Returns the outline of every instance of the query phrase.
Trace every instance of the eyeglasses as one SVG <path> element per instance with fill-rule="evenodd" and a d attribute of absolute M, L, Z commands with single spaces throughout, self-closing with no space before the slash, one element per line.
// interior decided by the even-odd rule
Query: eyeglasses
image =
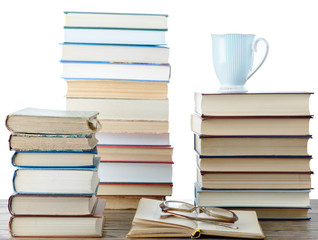
<path fill-rule="evenodd" d="M 238 229 L 238 227 L 232 224 L 238 220 L 238 216 L 232 211 L 220 208 L 215 208 L 215 207 L 207 209 L 207 208 L 199 206 L 195 206 L 189 203 L 184 202 L 180 201 L 174 201 L 164 201 L 159 205 L 163 213 L 164 212 L 170 215 L 163 215 L 162 218 L 166 218 L 170 216 L 174 216 L 176 217 L 188 219 L 196 221 L 199 221 L 222 226 L 230 228 Z M 195 217 L 178 213 L 179 212 L 184 212 L 191 213 L 196 210 L 200 213 L 202 212 L 210 217 Z"/>

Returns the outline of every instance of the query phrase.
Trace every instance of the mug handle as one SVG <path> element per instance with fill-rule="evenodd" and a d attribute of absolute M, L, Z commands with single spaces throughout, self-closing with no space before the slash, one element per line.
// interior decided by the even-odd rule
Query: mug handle
<path fill-rule="evenodd" d="M 254 41 L 252 45 L 252 50 L 253 52 L 257 52 L 257 46 L 259 42 L 259 41 L 263 41 L 265 43 L 266 51 L 264 56 L 259 65 L 256 67 L 248 74 L 247 79 L 248 80 L 262 65 L 267 57 L 269 49 L 269 45 L 267 41 L 263 38 L 259 38 L 255 40 Z"/>

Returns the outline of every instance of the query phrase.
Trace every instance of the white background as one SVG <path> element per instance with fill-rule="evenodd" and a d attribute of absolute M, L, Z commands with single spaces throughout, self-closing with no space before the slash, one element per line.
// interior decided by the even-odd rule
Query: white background
<path fill-rule="evenodd" d="M 315 0 L 281 0 L 277 1 L 261 0 L 202 0 L 190 1 L 162 0 L 158 1 L 134 0 L 99 1 L 95 0 L 74 0 L 54 1 L 32 0 L 17 0 L 15 1 L 1 1 L 0 13 L 1 34 L 0 38 L 1 84 L 0 149 L 0 198 L 7 198 L 12 192 L 12 175 L 14 170 L 10 162 L 12 153 L 8 149 L 9 134 L 4 125 L 5 115 L 25 107 L 33 107 L 57 109 L 65 109 L 66 83 L 60 78 L 61 72 L 61 47 L 59 43 L 63 42 L 63 27 L 65 20 L 64 11 L 130 12 L 135 13 L 160 13 L 169 15 L 168 24 L 167 42 L 171 49 L 170 62 L 172 66 L 172 75 L 169 90 L 170 106 L 171 138 L 175 146 L 174 161 L 174 189 L 173 198 L 189 199 L 193 197 L 193 183 L 195 179 L 195 157 L 193 149 L 193 135 L 190 130 L 190 115 L 193 111 L 193 91 L 215 91 L 220 87 L 213 70 L 210 33 L 253 33 L 268 40 L 270 48 L 268 58 L 260 69 L 249 81 L 246 87 L 250 90 L 274 91 L 279 90 L 301 90 L 317 92 L 318 71 L 317 60 L 318 54 L 317 5 Z M 317 122 L 315 118 L 311 122 L 311 132 L 314 136 L 309 145 L 309 153 L 314 156 L 311 166 L 313 171 L 318 172 L 317 155 L 318 137 Z M 311 99 L 311 113 L 317 116 L 317 96 L 313 95 Z M 312 176 L 313 187 L 318 188 L 318 177 Z M 318 198 L 318 191 L 314 190 L 311 194 L 311 198 Z"/>

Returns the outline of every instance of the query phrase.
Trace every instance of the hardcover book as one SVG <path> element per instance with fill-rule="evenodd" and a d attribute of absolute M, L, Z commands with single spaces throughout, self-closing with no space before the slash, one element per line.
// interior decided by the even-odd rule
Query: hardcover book
<path fill-rule="evenodd" d="M 11 215 L 16 216 L 36 215 L 49 216 L 47 215 L 56 216 L 87 216 L 92 215 L 97 205 L 98 199 L 93 195 L 51 195 L 39 194 L 35 195 L 25 194 L 15 194 L 11 195 L 8 201 L 8 208 Z"/>
<path fill-rule="evenodd" d="M 172 159 L 173 149 L 171 146 L 139 146 L 107 145 L 98 145 L 97 147 L 98 151 L 98 155 L 101 159 L 101 161 L 106 161 L 139 162 L 156 162 L 172 163 Z"/>
<path fill-rule="evenodd" d="M 62 77 L 66 79 L 74 79 L 107 80 L 115 80 L 138 81 L 134 84 L 141 84 L 140 81 L 151 82 L 149 83 L 144 83 L 146 87 L 153 82 L 164 82 L 168 83 L 170 78 L 170 64 L 152 64 L 130 63 L 117 63 L 97 61 L 92 62 L 82 61 L 61 61 L 63 65 L 63 70 Z M 125 84 L 118 82 L 105 82 L 103 83 L 108 84 L 112 83 L 113 88 L 119 87 L 115 84 Z M 132 88 L 134 83 L 130 83 L 126 83 L 127 84 L 131 84 Z"/>
<path fill-rule="evenodd" d="M 136 196 L 141 197 L 141 196 L 146 197 L 144 196 L 151 197 L 160 197 L 171 196 L 172 194 L 172 189 L 173 185 L 170 183 L 107 183 L 101 182 L 98 189 L 97 196 L 114 196 L 121 197 L 125 196 L 125 197 L 129 196 L 136 197 Z"/>
<path fill-rule="evenodd" d="M 99 27 L 122 28 L 131 28 L 154 29 L 167 29 L 167 19 L 168 15 L 164 14 L 157 14 L 135 13 L 120 13 L 98 12 L 80 12 L 66 11 L 66 22 L 65 26 L 74 27 Z"/>
<path fill-rule="evenodd" d="M 229 136 L 243 136 L 241 135 L 250 136 L 300 136 L 309 135 L 309 122 L 312 117 L 311 115 L 305 116 L 249 116 L 201 116 L 196 114 L 191 116 L 191 130 L 199 135 Z"/>
<path fill-rule="evenodd" d="M 65 135 L 43 134 L 32 134 L 12 133 L 9 139 L 9 144 L 10 150 L 21 151 L 64 151 L 66 150 L 78 152 L 86 151 L 90 151 L 95 148 L 98 141 L 95 136 L 95 134 L 85 135 Z"/>
<path fill-rule="evenodd" d="M 122 44 L 145 45 L 161 45 L 166 44 L 165 35 L 166 29 L 146 29 L 136 28 L 132 29 L 122 28 L 102 28 L 96 27 L 72 27 L 64 26 L 64 42 L 81 43 L 90 43 L 113 44 Z"/>
<path fill-rule="evenodd" d="M 23 216 L 11 216 L 9 224 L 9 231 L 12 237 L 50 237 L 48 238 L 57 237 L 100 237 L 103 235 L 104 219 L 104 211 L 106 200 L 99 200 L 94 212 L 91 216 Z"/>
<path fill-rule="evenodd" d="M 66 109 L 74 111 L 80 111 L 85 109 L 92 111 L 99 111 L 99 119 L 106 120 L 129 120 L 152 121 L 169 121 L 169 100 L 167 99 L 154 100 L 142 99 L 109 99 L 80 98 L 66 98 Z"/>
<path fill-rule="evenodd" d="M 266 136 L 268 137 L 260 136 L 203 136 L 195 135 L 195 149 L 199 155 L 203 156 L 293 156 L 304 157 L 308 156 L 307 147 L 308 140 L 312 136 Z"/>
<path fill-rule="evenodd" d="M 162 82 L 138 81 L 112 80 L 104 80 L 82 79 L 66 79 L 67 86 L 67 90 L 66 97 L 89 98 L 102 98 L 125 99 L 166 99 L 168 94 L 168 83 Z"/>
<path fill-rule="evenodd" d="M 21 194 L 82 194 L 91 195 L 96 193 L 98 186 L 99 182 L 98 171 L 98 166 L 99 158 L 94 159 L 96 163 L 96 167 L 92 168 L 19 168 L 15 171 L 13 179 L 13 188 L 16 193 Z"/>
<path fill-rule="evenodd" d="M 97 154 L 97 149 L 95 148 L 90 151 L 77 152 L 75 151 L 18 151 L 13 154 L 12 159 L 12 165 L 16 167 L 76 167 L 94 167 L 94 155 Z"/>
<path fill-rule="evenodd" d="M 155 146 L 170 146 L 170 137 L 169 133 L 160 133 L 154 134 L 146 133 L 148 134 L 138 133 L 128 133 L 124 132 L 126 133 L 100 133 L 96 134 L 96 138 L 97 137 L 99 141 L 99 145 L 134 145 Z"/>
<path fill-rule="evenodd" d="M 140 162 L 107 162 L 102 161 L 100 164 L 100 169 L 99 176 L 101 182 L 118 183 L 172 183 L 172 163 L 160 163 L 146 162 L 148 163 Z"/>
<path fill-rule="evenodd" d="M 89 112 L 85 111 L 70 111 L 54 110 L 44 109 L 30 108 L 26 108 L 13 113 L 12 113 L 7 116 L 6 122 L 6 126 L 11 132 L 22 133 L 34 133 L 45 134 L 90 134 L 98 131 L 101 127 L 97 119 L 98 112 L 94 111 Z"/>
<path fill-rule="evenodd" d="M 167 64 L 169 57 L 169 47 L 161 45 L 157 46 L 137 45 L 121 45 L 103 44 L 81 43 L 62 43 L 62 60 L 67 61 L 104 61 L 111 62 L 140 63 L 163 64 Z"/>
<path fill-rule="evenodd" d="M 249 92 L 250 93 L 195 93 L 195 110 L 197 114 L 208 116 L 306 116 L 310 115 L 309 110 L 309 98 L 312 93 L 308 92 L 257 92 L 253 93 Z"/>

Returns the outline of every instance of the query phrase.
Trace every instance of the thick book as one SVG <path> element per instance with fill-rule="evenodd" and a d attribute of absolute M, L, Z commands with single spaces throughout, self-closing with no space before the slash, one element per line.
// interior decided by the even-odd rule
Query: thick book
<path fill-rule="evenodd" d="M 195 135 L 195 149 L 199 155 L 203 156 L 293 156 L 304 157 L 308 156 L 307 147 L 308 140 L 312 137 L 310 136 L 219 136 L 203 136 Z"/>
<path fill-rule="evenodd" d="M 164 82 L 137 81 L 113 80 L 104 80 L 82 79 L 66 79 L 67 86 L 67 90 L 66 97 L 89 98 L 101 98 L 124 99 L 167 99 L 168 95 L 168 83 Z"/>
<path fill-rule="evenodd" d="M 96 158 L 96 167 L 92 168 L 19 168 L 14 172 L 13 181 L 13 188 L 15 193 L 20 194 L 82 194 L 91 195 L 96 193 L 98 188 L 99 181 L 98 172 L 98 166 L 99 158 Z"/>
<path fill-rule="evenodd" d="M 168 133 L 153 134 L 147 133 L 148 134 L 140 133 L 97 133 L 96 136 L 98 140 L 99 145 L 134 145 L 155 146 L 170 146 L 170 134 Z"/>
<path fill-rule="evenodd" d="M 159 205 L 162 201 L 142 198 L 140 201 L 132 223 L 132 226 L 127 235 L 127 237 L 184 237 L 207 235 L 229 237 L 234 237 L 258 239 L 262 239 L 265 237 L 258 221 L 256 213 L 252 211 L 235 211 L 235 213 L 238 217 L 238 220 L 233 224 L 237 229 L 230 228 L 203 222 L 190 220 L 186 218 L 180 218 L 174 217 L 162 218 L 161 215 L 166 215 L 161 210 Z M 194 213 L 189 213 L 189 216 L 194 217 L 202 217 L 206 218 L 210 217 L 203 213 Z"/>
<path fill-rule="evenodd" d="M 91 43 L 114 44 L 121 44 L 144 45 L 161 45 L 166 44 L 165 34 L 168 29 L 144 29 L 136 28 L 132 29 L 122 28 L 113 28 L 79 27 L 72 27 L 64 26 L 64 42 L 85 43 Z"/>
<path fill-rule="evenodd" d="M 152 197 L 160 197 L 171 196 L 172 192 L 173 184 L 169 183 L 107 183 L 101 182 L 98 189 L 97 195 L 98 197 L 103 196 L 115 196 L 120 197 L 124 196 L 137 197 L 143 196 Z"/>
<path fill-rule="evenodd" d="M 267 190 L 263 189 L 257 190 L 216 190 L 202 189 L 200 185 L 197 182 L 195 185 L 195 201 L 196 205 L 208 207 L 232 207 L 230 208 L 239 207 L 264 207 L 297 208 L 306 208 L 310 207 L 310 200 L 309 196 L 310 190 Z"/>
<path fill-rule="evenodd" d="M 172 163 L 172 159 L 173 149 L 171 146 L 133 146 L 125 145 L 127 146 L 121 145 L 98 145 L 97 147 L 98 151 L 98 155 L 101 159 L 101 161 L 113 161 L 120 162 L 118 161 L 127 162 L 145 162 Z"/>
<path fill-rule="evenodd" d="M 97 198 L 93 195 L 51 195 L 39 194 L 35 195 L 25 194 L 15 194 L 11 195 L 8 201 L 8 208 L 11 215 L 18 216 L 32 215 L 51 216 L 88 216 L 93 214 L 93 212 L 97 205 Z"/>
<path fill-rule="evenodd" d="M 284 136 L 309 135 L 309 122 L 312 116 L 267 116 L 269 117 L 261 116 L 201 116 L 197 114 L 193 114 L 191 117 L 191 130 L 197 134 L 201 135 L 228 136 L 240 135 L 255 136 Z"/>
<path fill-rule="evenodd" d="M 84 151 L 90 151 L 95 148 L 98 142 L 94 134 L 84 135 L 66 135 L 44 134 L 32 134 L 14 133 L 10 135 L 9 144 L 10 150 L 21 151 L 58 151 L 65 150 L 81 152 Z"/>
<path fill-rule="evenodd" d="M 90 151 L 79 152 L 71 151 L 18 151 L 14 153 L 11 160 L 13 166 L 18 167 L 94 167 L 94 157 L 97 153 L 97 148 L 95 148 Z"/>
<path fill-rule="evenodd" d="M 58 237 L 100 237 L 103 235 L 104 219 L 104 210 L 106 201 L 101 199 L 102 200 L 98 200 L 98 204 L 92 216 L 23 216 L 11 216 L 9 223 L 9 231 L 12 237 L 51 237 L 49 238 Z"/>
<path fill-rule="evenodd" d="M 131 209 L 136 209 L 142 196 L 100 196 L 99 194 L 98 198 L 101 199 L 106 199 L 107 203 L 105 209 L 126 209 L 124 210 Z M 162 201 L 165 200 L 165 197 L 148 197 L 146 198 L 154 199 Z"/>
<path fill-rule="evenodd" d="M 99 168 L 99 177 L 101 182 L 108 183 L 172 183 L 172 163 L 160 163 L 146 162 L 148 163 L 140 162 L 117 162 L 101 161 Z"/>
<path fill-rule="evenodd" d="M 101 61 L 114 62 L 137 63 L 166 64 L 169 62 L 169 49 L 167 46 L 163 46 L 131 45 L 121 45 L 103 44 L 81 43 L 62 43 L 62 60 L 71 61 Z"/>
<path fill-rule="evenodd" d="M 130 120 L 153 121 L 169 121 L 169 100 L 167 99 L 154 100 L 142 99 L 104 99 L 82 98 L 66 98 L 66 107 L 68 110 L 79 111 L 86 109 L 92 111 L 98 110 L 100 114 L 99 115 L 99 119 L 104 120 Z"/>
<path fill-rule="evenodd" d="M 205 157 L 201 157 L 198 155 L 196 156 L 197 162 L 197 166 L 203 171 L 210 172 L 208 171 L 223 172 L 235 172 L 239 171 L 244 172 L 244 171 L 253 172 L 265 172 L 263 171 L 272 172 L 310 172 L 311 170 L 310 166 L 311 156 L 303 157 L 282 157 L 268 156 L 264 157 L 258 156 L 228 157 L 216 156 Z"/>
<path fill-rule="evenodd" d="M 167 134 L 169 131 L 169 121 L 155 121 L 135 120 L 100 120 L 100 122 L 102 126 L 100 133 L 129 133 L 136 134 Z"/>
<path fill-rule="evenodd" d="M 310 218 L 308 214 L 310 207 L 297 207 L 293 208 L 287 207 L 231 207 L 225 209 L 233 210 L 254 211 L 256 212 L 259 220 L 309 220 Z"/>
<path fill-rule="evenodd" d="M 65 79 L 69 79 L 110 80 L 142 81 L 147 82 L 164 82 L 168 83 L 170 78 L 170 64 L 152 64 L 130 63 L 118 63 L 98 61 L 91 62 L 85 61 L 61 61 L 63 65 L 63 70 L 62 77 Z M 116 87 L 115 82 L 109 82 L 111 83 Z M 124 84 L 130 84 L 128 83 L 121 83 Z M 144 83 L 147 88 L 146 83 Z"/>
<path fill-rule="evenodd" d="M 23 109 L 15 112 L 8 115 L 6 119 L 6 126 L 11 132 L 28 133 L 51 134 L 90 134 L 96 132 L 101 127 L 97 119 L 98 111 L 92 111 L 89 112 L 85 111 L 73 111 L 53 110 L 47 109 L 27 108 Z"/>
<path fill-rule="evenodd" d="M 198 167 L 197 172 L 197 180 L 200 185 L 203 189 L 311 189 L 311 176 L 312 172 L 245 172 L 215 172 L 210 171 L 210 172 L 201 171 Z"/>
<path fill-rule="evenodd" d="M 208 116 L 297 116 L 306 116 L 310 115 L 309 108 L 309 98 L 312 93 L 308 92 L 251 92 L 247 93 L 195 93 L 195 110 L 197 114 Z"/>
<path fill-rule="evenodd" d="M 157 29 L 167 29 L 167 19 L 168 15 L 164 14 L 135 13 L 121 13 L 99 12 L 82 12 L 66 11 L 66 21 L 65 26 L 74 27 L 99 27 L 122 28 L 134 28 Z"/>

